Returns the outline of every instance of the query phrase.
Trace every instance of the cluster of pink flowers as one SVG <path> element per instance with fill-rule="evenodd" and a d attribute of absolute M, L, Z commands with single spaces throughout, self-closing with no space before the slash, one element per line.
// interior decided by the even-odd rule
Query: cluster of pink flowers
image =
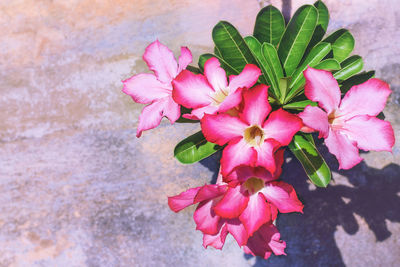
<path fill-rule="evenodd" d="M 222 155 L 220 172 L 216 184 L 206 185 L 190 189 L 176 196 L 169 197 L 168 204 L 173 211 L 177 212 L 190 205 L 198 204 L 193 217 L 198 229 L 203 233 L 203 247 L 212 246 L 218 249 L 222 248 L 229 232 L 245 252 L 267 258 L 273 253 L 277 255 L 285 254 L 286 243 L 280 239 L 280 235 L 274 223 L 278 213 L 302 212 L 304 206 L 299 200 L 293 187 L 279 179 L 283 162 L 284 147 L 288 145 L 297 131 L 319 132 L 319 137 L 325 139 L 325 143 L 331 153 L 335 155 L 339 162 L 339 168 L 348 169 L 361 162 L 358 149 L 366 150 L 391 151 L 394 141 L 394 132 L 389 122 L 381 120 L 376 117 L 382 110 L 391 91 L 387 84 L 377 79 L 371 79 L 363 84 L 352 87 L 342 100 L 338 84 L 330 72 L 309 68 L 303 73 L 306 79 L 305 94 L 308 99 L 318 103 L 319 107 L 308 106 L 299 114 L 290 113 L 280 108 L 273 111 L 268 100 L 268 86 L 258 82 L 261 71 L 257 66 L 250 64 L 246 65 L 240 74 L 227 77 L 217 58 L 209 58 L 204 65 L 204 74 L 195 74 L 185 68 L 192 62 L 191 52 L 185 47 L 181 47 L 181 55 L 177 63 L 172 52 L 160 42 L 156 41 L 148 46 L 143 57 L 153 74 L 138 74 L 124 81 L 123 91 L 132 97 L 135 102 L 147 104 L 140 115 L 137 134 L 139 138 L 143 131 L 157 127 L 164 115 L 173 123 L 181 116 L 180 105 L 190 109 L 192 113 L 183 115 L 186 119 L 199 120 L 203 134 L 208 141 L 224 147 Z"/>

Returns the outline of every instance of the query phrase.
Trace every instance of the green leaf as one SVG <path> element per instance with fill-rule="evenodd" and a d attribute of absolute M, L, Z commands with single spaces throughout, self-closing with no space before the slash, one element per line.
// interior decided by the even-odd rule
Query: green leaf
<path fill-rule="evenodd" d="M 271 71 L 274 78 L 274 89 L 278 97 L 282 96 L 282 92 L 280 90 L 279 85 L 280 79 L 284 77 L 283 72 L 282 66 L 281 66 L 277 51 L 273 45 L 268 43 L 263 43 L 261 49 L 264 57 L 269 66 Z"/>
<path fill-rule="evenodd" d="M 207 60 L 213 57 L 216 57 L 219 61 L 221 65 L 221 66 L 226 72 L 227 76 L 232 75 L 236 75 L 240 73 L 237 71 L 231 66 L 218 56 L 211 54 L 202 54 L 199 58 L 198 62 L 199 70 L 200 68 L 201 72 L 204 72 L 204 65 Z"/>
<path fill-rule="evenodd" d="M 349 78 L 342 82 L 341 89 L 342 94 L 345 94 L 352 86 L 361 84 L 374 77 L 375 75 L 375 71 L 371 71 L 367 72 L 363 72 L 359 74 L 353 76 Z"/>
<path fill-rule="evenodd" d="M 313 6 L 309 5 L 304 5 L 298 9 L 288 24 L 280 42 L 278 50 L 278 54 L 284 68 L 286 76 L 291 76 L 300 62 L 302 58 L 306 48 L 311 38 L 317 23 L 318 17 L 318 13 L 317 9 Z"/>
<path fill-rule="evenodd" d="M 201 131 L 200 131 L 186 138 L 177 144 L 174 150 L 174 155 L 181 163 L 186 164 L 191 164 L 199 161 L 213 154 L 223 148 L 215 144 L 207 141 Z"/>
<path fill-rule="evenodd" d="M 193 73 L 198 74 L 203 72 L 198 68 L 190 65 L 189 65 L 185 68 L 188 70 L 192 72 Z"/>
<path fill-rule="evenodd" d="M 336 60 L 332 58 L 328 59 L 326 59 L 317 64 L 314 68 L 318 69 L 329 70 L 329 71 L 340 70 L 341 67 L 339 62 Z"/>
<path fill-rule="evenodd" d="M 328 42 L 332 44 L 332 53 L 328 55 L 328 58 L 332 58 L 332 57 L 338 61 L 340 63 L 349 56 L 352 51 L 353 51 L 355 43 L 355 41 L 353 37 L 350 32 L 346 29 L 340 29 L 329 35 L 325 40 L 324 38 L 324 42 Z"/>
<path fill-rule="evenodd" d="M 228 22 L 224 21 L 220 21 L 213 29 L 212 34 L 213 39 L 216 46 L 222 58 L 225 62 L 231 66 L 238 72 L 242 71 L 246 64 L 253 63 L 251 64 L 256 64 L 256 60 L 240 34 L 235 27 Z"/>
<path fill-rule="evenodd" d="M 317 24 L 310 42 L 306 50 L 305 55 L 307 55 L 310 50 L 318 43 L 321 41 L 326 32 L 328 26 L 329 20 L 329 12 L 325 4 L 321 1 L 318 1 L 314 3 L 314 5 L 318 11 L 318 17 Z"/>
<path fill-rule="evenodd" d="M 309 178 L 316 186 L 321 187 L 327 187 L 331 179 L 331 172 L 328 166 L 325 161 L 320 154 L 316 147 L 310 139 L 305 137 L 306 134 L 298 134 L 293 137 L 293 141 L 289 144 L 289 148 L 296 157 L 300 162 Z"/>
<path fill-rule="evenodd" d="M 253 33 L 254 37 L 258 39 L 260 43 L 266 42 L 271 44 L 277 46 L 280 40 L 285 29 L 285 23 L 284 18 L 282 14 L 278 9 L 271 5 L 269 5 L 260 10 L 257 16 Z"/>
<path fill-rule="evenodd" d="M 337 71 L 333 74 L 334 78 L 340 82 L 345 80 L 358 73 L 362 70 L 363 66 L 363 61 L 361 57 L 357 55 L 353 55 L 341 63 L 341 69 Z"/>
<path fill-rule="evenodd" d="M 301 100 L 303 101 L 294 102 L 287 104 L 283 106 L 284 109 L 301 110 L 302 110 L 307 106 L 309 105 L 314 106 L 318 106 L 318 104 L 317 103 L 310 100 Z"/>

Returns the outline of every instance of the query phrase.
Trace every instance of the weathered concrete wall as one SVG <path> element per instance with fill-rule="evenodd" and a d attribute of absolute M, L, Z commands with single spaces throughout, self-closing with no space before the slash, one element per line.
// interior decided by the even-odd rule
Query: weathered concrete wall
<path fill-rule="evenodd" d="M 244 35 L 251 32 L 256 14 L 261 6 L 271 2 L 288 14 L 293 13 L 300 5 L 314 1 L 139 1 L 48 1 L 19 0 L 0 3 L 0 63 L 0 256 L 0 266 L 265 266 L 304 266 L 328 264 L 340 266 L 380 265 L 393 266 L 400 260 L 397 252 L 400 248 L 400 174 L 400 147 L 397 143 L 392 153 L 372 153 L 362 154 L 366 161 L 353 170 L 334 174 L 335 184 L 326 190 L 316 190 L 307 184 L 300 165 L 294 159 L 285 166 L 285 180 L 294 184 L 306 206 L 304 215 L 282 215 L 278 221 L 282 236 L 288 242 L 288 257 L 273 257 L 268 262 L 245 256 L 232 239 L 228 239 L 223 252 L 201 248 L 201 234 L 194 230 L 191 208 L 176 214 L 168 210 L 165 197 L 210 181 L 217 168 L 215 158 L 190 166 L 181 166 L 172 156 L 173 147 L 180 139 L 197 130 L 197 125 L 170 125 L 166 122 L 140 139 L 135 138 L 137 119 L 142 107 L 121 93 L 121 81 L 138 72 L 147 71 L 140 57 L 148 44 L 157 38 L 177 52 L 181 45 L 189 46 L 195 57 L 212 49 L 211 28 L 217 21 L 223 19 L 232 22 Z M 356 40 L 356 53 L 364 57 L 366 69 L 377 69 L 376 76 L 387 80 L 395 91 L 386 110 L 387 119 L 393 122 L 397 138 L 400 138 L 399 100 L 400 94 L 400 61 L 399 8 L 396 0 L 346 1 L 326 0 L 326 4 L 331 12 L 330 32 L 342 26 L 350 29 Z M 328 161 L 333 168 L 337 167 L 335 160 L 327 155 Z"/>

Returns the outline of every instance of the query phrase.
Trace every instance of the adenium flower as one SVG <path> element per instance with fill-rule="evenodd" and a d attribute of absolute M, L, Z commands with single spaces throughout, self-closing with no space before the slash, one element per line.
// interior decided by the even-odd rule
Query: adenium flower
<path fill-rule="evenodd" d="M 173 79 L 192 62 L 192 56 L 190 50 L 185 47 L 181 47 L 181 54 L 178 60 L 178 65 L 171 50 L 157 40 L 149 45 L 146 49 L 142 59 L 147 63 L 149 68 L 155 74 L 145 73 L 137 74 L 128 79 L 123 81 L 123 92 L 131 96 L 136 103 L 150 104 L 144 107 L 139 117 L 139 122 L 137 130 L 137 137 L 140 137 L 143 131 L 155 128 L 159 125 L 163 116 L 167 117 L 173 124 L 180 116 L 180 106 L 172 98 L 172 93 L 173 89 L 172 84 Z"/>
<path fill-rule="evenodd" d="M 391 92 L 389 85 L 382 81 L 374 78 L 369 80 L 362 84 L 354 86 L 348 91 L 342 100 L 340 89 L 337 82 L 331 73 L 327 71 L 309 68 L 303 72 L 306 79 L 305 94 L 312 101 L 318 102 L 319 107 L 307 106 L 302 113 L 299 114 L 306 126 L 310 127 L 319 132 L 319 137 L 325 138 L 325 143 L 331 153 L 335 155 L 338 160 L 340 169 L 349 169 L 359 163 L 362 159 L 359 155 L 358 149 L 366 150 L 387 151 L 391 151 L 395 141 L 393 129 L 389 122 L 378 119 L 376 116 L 384 109 L 387 99 Z"/>
<path fill-rule="evenodd" d="M 206 139 L 221 146 L 227 144 L 223 151 L 221 161 L 222 175 L 227 176 L 236 166 L 245 165 L 253 167 L 259 166 L 265 168 L 271 173 L 275 173 L 276 165 L 273 154 L 279 147 L 288 145 L 291 141 L 293 136 L 303 125 L 301 119 L 294 115 L 281 109 L 271 112 L 271 107 L 268 101 L 268 87 L 264 85 L 259 85 L 251 89 L 247 89 L 243 91 L 243 107 L 236 118 L 227 114 L 208 115 L 206 113 L 201 121 L 202 131 Z"/>
<path fill-rule="evenodd" d="M 261 73 L 260 69 L 256 66 L 248 63 L 239 75 L 233 75 L 229 76 L 229 83 L 228 83 L 225 70 L 220 67 L 220 61 L 216 58 L 210 58 L 205 62 L 204 69 L 204 75 L 200 74 L 195 74 L 187 70 L 182 71 L 173 82 L 174 89 L 173 94 L 173 100 L 187 108 L 193 109 L 191 114 L 184 114 L 183 117 L 198 120 L 202 118 L 204 114 L 214 114 L 218 112 L 224 112 L 236 106 L 241 102 L 242 98 L 241 94 L 242 88 L 250 88 L 256 83 Z"/>

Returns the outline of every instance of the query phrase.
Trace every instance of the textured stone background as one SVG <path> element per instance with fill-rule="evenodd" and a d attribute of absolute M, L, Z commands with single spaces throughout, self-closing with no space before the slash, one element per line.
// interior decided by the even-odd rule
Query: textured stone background
<path fill-rule="evenodd" d="M 181 45 L 189 46 L 195 57 L 212 49 L 211 28 L 219 20 L 230 20 L 244 35 L 251 32 L 255 17 L 260 7 L 271 3 L 282 9 L 285 15 L 290 16 L 300 5 L 314 1 L 273 1 L 239 0 L 172 1 L 73 0 L 65 1 L 14 0 L 0 2 L 0 93 L 0 266 L 344 266 L 396 266 L 400 260 L 400 146 L 398 142 L 392 153 L 363 153 L 365 161 L 352 170 L 334 173 L 334 184 L 327 189 L 316 189 L 307 182 L 300 165 L 288 155 L 284 179 L 294 185 L 305 205 L 304 215 L 293 214 L 280 216 L 277 222 L 286 243 L 288 256 L 272 257 L 266 261 L 243 254 L 231 237 L 222 251 L 203 249 L 201 235 L 195 228 L 192 218 L 193 207 L 176 214 L 168 210 L 166 197 L 210 181 L 217 171 L 216 157 L 191 166 L 181 166 L 172 156 L 173 147 L 180 139 L 197 130 L 197 125 L 169 125 L 165 122 L 158 128 L 136 140 L 135 135 L 138 116 L 142 107 L 121 93 L 121 81 L 147 68 L 140 59 L 145 47 L 157 38 L 177 52 Z M 400 139 L 400 45 L 400 8 L 397 0 L 325 0 L 331 14 L 329 32 L 342 27 L 350 29 L 356 40 L 355 52 L 365 59 L 365 69 L 376 69 L 378 77 L 388 81 L 394 90 L 385 113 L 394 126 L 396 137 Z M 338 166 L 332 156 L 326 155 L 329 164 L 336 170 Z"/>

